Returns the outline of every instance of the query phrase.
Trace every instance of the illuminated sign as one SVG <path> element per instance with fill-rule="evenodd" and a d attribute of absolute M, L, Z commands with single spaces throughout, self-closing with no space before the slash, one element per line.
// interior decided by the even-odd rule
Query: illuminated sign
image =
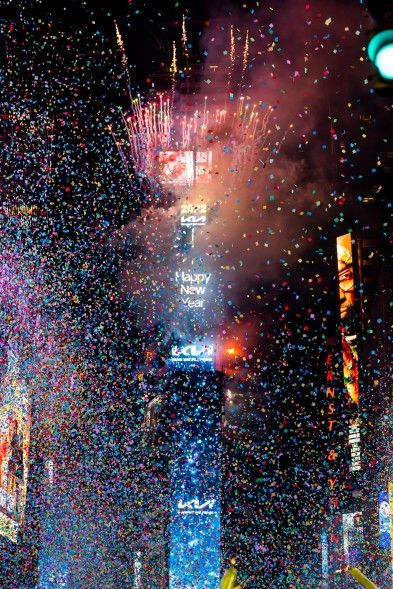
<path fill-rule="evenodd" d="M 208 212 L 207 205 L 203 203 L 195 204 L 186 203 L 181 205 L 180 212 L 180 223 L 182 226 L 193 227 L 204 226 L 207 222 L 207 214 Z"/>
<path fill-rule="evenodd" d="M 202 298 L 205 294 L 207 286 L 209 283 L 211 278 L 211 274 L 180 271 L 175 271 L 175 282 L 180 285 L 180 294 L 182 303 L 189 308 L 203 308 L 205 303 L 205 298 Z"/>
<path fill-rule="evenodd" d="M 321 533 L 321 558 L 322 580 L 322 589 L 328 589 L 328 574 L 329 570 L 328 557 L 328 541 L 326 532 Z"/>
<path fill-rule="evenodd" d="M 339 299 L 340 317 L 342 325 L 342 350 L 343 362 L 344 382 L 348 395 L 353 402 L 359 404 L 359 378 L 357 342 L 357 334 L 352 332 L 353 328 L 353 318 L 355 314 L 355 298 L 354 279 L 351 234 L 348 233 L 337 238 L 337 260 L 339 291 Z"/>
<path fill-rule="evenodd" d="M 338 274 L 339 290 L 340 316 L 341 320 L 348 318 L 354 306 L 355 298 L 354 284 L 353 263 L 351 234 L 349 233 L 337 238 L 337 254 Z"/>
<path fill-rule="evenodd" d="M 169 589 L 216 589 L 219 585 L 220 563 L 220 510 L 217 506 L 215 509 L 205 513 L 183 512 L 172 517 L 171 526 L 171 535 L 169 565 Z"/>
<path fill-rule="evenodd" d="M 179 362 L 212 362 L 214 357 L 214 345 L 190 344 L 191 345 L 180 346 L 182 347 L 176 346 L 172 347 L 171 360 Z"/>
<path fill-rule="evenodd" d="M 351 469 L 353 472 L 361 470 L 361 459 L 360 436 L 360 427 L 359 420 L 355 420 L 350 424 L 349 431 L 349 435 L 348 442 L 350 447 L 351 459 Z"/>
<path fill-rule="evenodd" d="M 15 377 L 17 370 L 17 357 L 9 350 L 8 356 L 10 364 L 2 382 L 2 394 L 0 398 L 0 535 L 4 536 L 16 543 L 20 526 L 23 520 L 26 501 L 29 444 L 30 440 L 30 420 L 29 397 L 21 381 Z"/>
<path fill-rule="evenodd" d="M 183 186 L 191 185 L 194 181 L 194 155 L 192 151 L 161 151 L 159 154 L 159 161 L 161 181 L 165 184 L 169 184 Z"/>
<path fill-rule="evenodd" d="M 363 537 L 362 516 L 362 512 L 355 512 L 353 513 L 343 514 L 343 550 L 346 562 L 349 566 L 358 566 L 361 562 Z"/>
<path fill-rule="evenodd" d="M 187 501 L 179 500 L 177 505 L 178 511 L 184 514 L 213 514 L 214 512 L 213 510 L 216 504 L 216 499 L 210 499 L 200 502 L 199 499 L 192 499 Z"/>
<path fill-rule="evenodd" d="M 391 562 L 393 562 L 393 483 L 389 481 L 388 486 L 388 497 L 389 501 L 390 523 L 390 528 L 391 548 Z M 392 565 L 391 571 L 392 577 L 392 582 L 393 580 L 393 567 Z"/>
<path fill-rule="evenodd" d="M 378 504 L 379 526 L 380 541 L 379 544 L 381 548 L 390 550 L 391 546 L 391 518 L 389 500 L 389 495 L 387 491 L 380 491 L 378 497 Z"/>
<path fill-rule="evenodd" d="M 134 589 L 140 589 L 141 585 L 141 573 L 142 569 L 141 552 L 137 550 L 136 556 L 134 559 Z"/>
<path fill-rule="evenodd" d="M 357 343 L 357 335 L 349 335 L 344 332 L 342 336 L 342 345 L 343 367 L 344 384 L 349 397 L 355 404 L 359 404 L 359 375 Z"/>
<path fill-rule="evenodd" d="M 221 532 L 221 502 L 220 498 L 221 480 L 220 465 L 221 443 L 221 403 L 222 383 L 214 374 L 210 374 L 210 366 L 196 364 L 197 368 L 193 375 L 175 379 L 177 392 L 173 412 L 182 425 L 174 431 L 173 461 L 170 470 L 171 492 L 171 502 L 169 532 L 169 589 L 215 589 L 219 588 Z M 204 354 L 207 348 L 210 355 L 214 353 L 213 346 L 196 345 L 177 350 L 184 354 Z M 187 366 L 182 366 L 180 370 L 185 370 Z"/>
<path fill-rule="evenodd" d="M 196 182 L 199 184 L 209 182 L 211 177 L 212 159 L 212 151 L 204 151 L 204 152 L 188 150 L 180 151 L 161 151 L 158 157 L 160 172 L 160 179 L 163 184 L 171 184 L 175 186 L 189 186 Z"/>

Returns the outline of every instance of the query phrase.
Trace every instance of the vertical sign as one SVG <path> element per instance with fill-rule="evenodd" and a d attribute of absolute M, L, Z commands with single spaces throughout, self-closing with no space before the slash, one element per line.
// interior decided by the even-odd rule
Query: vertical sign
<path fill-rule="evenodd" d="M 169 552 L 169 589 L 217 589 L 219 584 L 220 564 L 221 506 L 220 497 L 221 381 L 217 381 L 214 369 L 215 348 L 211 342 L 201 340 L 200 335 L 207 327 L 203 318 L 212 281 L 212 276 L 208 269 L 200 266 L 201 260 L 196 261 L 190 254 L 195 246 L 195 236 L 208 223 L 208 208 L 205 202 L 191 202 L 184 199 L 180 206 L 175 246 L 181 256 L 181 265 L 176 267 L 173 280 L 179 305 L 177 311 L 183 334 L 183 340 L 172 347 L 168 365 L 177 375 L 173 381 L 176 387 L 171 399 L 171 412 L 175 418 L 172 431 L 173 440 L 170 472 L 171 484 L 171 508 L 169 530 L 170 541 Z M 195 160 L 191 158 L 192 152 L 185 152 L 183 156 L 168 153 L 161 157 L 162 171 L 168 182 L 181 185 L 190 184 L 196 174 L 198 182 L 208 181 L 211 156 L 198 154 Z"/>
<path fill-rule="evenodd" d="M 393 482 L 389 482 L 388 487 L 389 504 L 390 518 L 390 528 L 391 548 L 391 566 L 392 584 L 393 586 Z"/>
<path fill-rule="evenodd" d="M 379 537 L 380 539 L 379 544 L 381 548 L 389 550 L 391 547 L 391 518 L 389 500 L 389 493 L 386 491 L 380 491 L 378 497 L 378 505 L 379 527 Z"/>
<path fill-rule="evenodd" d="M 328 540 L 326 532 L 321 533 L 321 558 L 322 566 L 321 564 L 322 576 L 322 589 L 328 589 L 329 584 L 328 580 L 329 574 L 329 570 L 328 557 L 329 559 L 328 550 Z"/>
<path fill-rule="evenodd" d="M 329 547 L 328 558 L 328 573 L 340 567 L 342 555 L 341 532 L 341 503 L 343 492 L 340 472 L 341 472 L 343 456 L 341 446 L 338 442 L 338 430 L 342 427 L 340 423 L 340 410 L 342 406 L 342 400 L 338 394 L 340 387 L 341 376 L 338 372 L 340 354 L 335 341 L 328 346 L 324 365 L 325 379 L 324 393 L 325 399 L 323 407 L 323 422 L 326 432 L 325 436 L 327 443 L 325 450 L 325 470 L 327 475 L 326 486 L 326 495 L 328 502 L 328 543 Z"/>
<path fill-rule="evenodd" d="M 351 513 L 343 514 L 343 541 L 344 555 L 346 560 L 346 564 L 351 567 L 357 567 L 361 564 L 361 560 L 363 537 L 362 512 Z"/>
<path fill-rule="evenodd" d="M 19 529 L 23 521 L 26 502 L 29 451 L 30 439 L 30 398 L 23 381 L 19 376 L 19 356 L 9 348 L 8 353 L 8 362 L 7 371 L 2 380 L 0 392 L 0 536 L 4 536 L 13 542 L 17 542 Z"/>
<path fill-rule="evenodd" d="M 206 371 L 202 366 L 192 372 L 183 372 L 177 376 L 176 395 L 171 407 L 171 411 L 181 426 L 174 429 L 173 433 L 174 439 L 171 470 L 171 496 L 169 575 L 169 589 L 217 589 L 219 584 L 220 562 L 220 527 L 221 515 L 220 492 L 220 464 L 221 382 L 214 373 Z"/>
<path fill-rule="evenodd" d="M 361 471 L 360 419 L 359 414 L 359 371 L 358 342 L 356 317 L 353 260 L 351 234 L 348 233 L 337 238 L 337 255 L 339 295 L 340 322 L 344 385 L 347 393 L 351 416 L 348 437 L 348 441 L 351 457 L 351 472 Z"/>

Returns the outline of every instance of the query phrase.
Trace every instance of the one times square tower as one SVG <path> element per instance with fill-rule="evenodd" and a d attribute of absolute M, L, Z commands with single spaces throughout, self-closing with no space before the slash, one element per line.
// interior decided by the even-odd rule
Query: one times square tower
<path fill-rule="evenodd" d="M 192 186 L 185 187 L 186 180 L 177 179 L 182 186 L 173 249 L 173 264 L 170 271 L 171 297 L 176 318 L 173 323 L 172 339 L 166 363 L 163 392 L 150 401 L 147 413 L 147 421 L 151 431 L 155 429 L 163 443 L 164 453 L 162 460 L 167 480 L 167 502 L 161 527 L 166 531 L 156 530 L 151 540 L 151 546 L 165 545 L 165 553 L 153 555 L 147 546 L 141 550 L 147 552 L 145 559 L 152 578 L 156 576 L 152 569 L 163 569 L 154 565 L 154 559 L 165 564 L 165 575 L 153 582 L 159 587 L 173 589 L 216 589 L 219 583 L 220 569 L 221 507 L 221 428 L 223 383 L 222 374 L 215 369 L 216 348 L 213 334 L 218 315 L 214 310 L 217 300 L 217 286 L 210 260 L 206 262 L 198 243 L 200 235 L 208 221 L 209 210 L 204 197 L 205 188 L 197 180 L 193 171 L 202 158 L 208 164 L 211 153 L 177 151 L 168 155 L 161 151 L 161 177 L 174 177 L 164 171 L 167 160 L 173 169 L 175 158 L 188 163 L 187 176 Z"/>
<path fill-rule="evenodd" d="M 216 589 L 219 581 L 220 567 L 220 536 L 221 512 L 220 489 L 222 382 L 221 374 L 215 371 L 215 346 L 212 338 L 206 337 L 212 327 L 212 310 L 216 287 L 213 273 L 198 250 L 198 237 L 208 220 L 208 207 L 204 200 L 200 182 L 196 182 L 198 188 L 197 195 L 191 194 L 181 201 L 174 247 L 178 253 L 174 270 L 174 294 L 182 324 L 179 329 L 179 339 L 171 349 L 171 355 L 167 362 L 168 378 L 168 410 L 166 421 L 171 430 L 170 459 L 169 473 L 170 481 L 169 559 L 169 589 Z M 189 159 L 190 165 L 197 166 L 201 159 L 208 162 L 211 153 L 193 152 Z"/>

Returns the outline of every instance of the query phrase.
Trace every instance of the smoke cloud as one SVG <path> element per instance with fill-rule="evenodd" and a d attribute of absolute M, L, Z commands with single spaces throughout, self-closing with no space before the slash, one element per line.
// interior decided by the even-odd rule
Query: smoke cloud
<path fill-rule="evenodd" d="M 142 326 L 164 320 L 169 332 L 189 333 L 190 319 L 182 310 L 174 275 L 183 263 L 211 275 L 214 286 L 207 304 L 208 311 L 192 329 L 201 335 L 226 332 L 224 325 L 235 309 L 248 313 L 252 307 L 261 304 L 249 294 L 254 285 L 265 285 L 264 302 L 271 300 L 272 283 L 285 277 L 316 249 L 313 236 L 331 223 L 333 198 L 342 188 L 344 174 L 339 173 L 339 150 L 358 121 L 351 108 L 363 94 L 368 71 L 361 39 L 369 23 L 356 3 L 318 2 L 307 4 L 291 1 L 272 7 L 266 6 L 246 17 L 229 5 L 216 11 L 202 37 L 202 48 L 205 59 L 203 74 L 196 94 L 175 94 L 173 111 L 174 135 L 179 138 L 184 132 L 184 120 L 198 121 L 194 142 L 195 149 L 212 151 L 212 165 L 206 172 L 207 181 L 194 184 L 186 190 L 171 185 L 174 198 L 171 206 L 148 207 L 139 218 L 124 229 L 120 239 L 130 235 L 138 253 L 125 266 L 121 279 L 124 291 L 132 296 Z M 196 231 L 194 247 L 185 257 L 175 241 L 183 204 L 207 204 L 208 223 Z M 259 119 L 258 131 L 252 135 L 249 113 L 253 110 Z M 219 307 L 228 311 L 228 318 L 218 313 Z M 334 112 L 349 112 L 338 120 Z"/>

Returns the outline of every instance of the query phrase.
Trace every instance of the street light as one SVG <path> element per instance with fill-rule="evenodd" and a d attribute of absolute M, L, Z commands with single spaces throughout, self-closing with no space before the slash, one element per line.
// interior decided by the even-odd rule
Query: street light
<path fill-rule="evenodd" d="M 389 29 L 375 34 L 372 38 L 368 46 L 368 55 L 370 59 L 374 64 L 378 71 L 378 72 L 382 79 L 386 80 L 393 81 L 393 29 Z"/>

